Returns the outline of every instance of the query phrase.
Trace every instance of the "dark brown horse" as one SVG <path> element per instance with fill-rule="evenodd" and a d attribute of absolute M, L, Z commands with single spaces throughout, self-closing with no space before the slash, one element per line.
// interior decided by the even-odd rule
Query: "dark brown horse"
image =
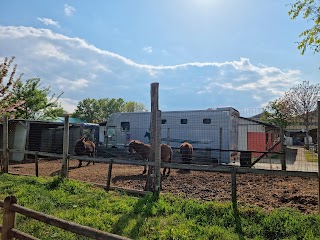
<path fill-rule="evenodd" d="M 189 142 L 185 142 L 181 144 L 180 147 L 179 151 L 181 156 L 182 163 L 190 163 L 192 159 L 193 155 L 193 148 L 192 144 L 188 143 Z"/>
<path fill-rule="evenodd" d="M 86 155 L 90 157 L 95 157 L 96 148 L 95 144 L 91 141 L 86 141 L 85 137 L 83 137 L 78 140 L 77 141 L 75 147 L 75 152 L 76 156 L 84 156 Z M 81 167 L 82 165 L 82 160 L 79 160 L 79 164 L 78 167 Z M 89 165 L 91 161 L 88 161 L 87 166 Z M 93 164 L 95 163 L 93 160 Z"/>
<path fill-rule="evenodd" d="M 143 143 L 138 140 L 132 140 L 129 144 L 129 153 L 131 154 L 135 152 L 144 160 L 148 161 L 149 160 L 150 152 L 150 145 L 148 144 Z M 161 144 L 161 161 L 168 163 L 171 163 L 172 161 L 172 156 L 173 152 L 171 147 L 169 145 L 165 144 Z M 144 166 L 143 174 L 147 173 L 146 172 L 147 166 L 148 165 Z M 163 176 L 165 175 L 166 171 L 166 166 L 163 171 Z M 170 173 L 170 167 L 167 174 L 169 175 Z"/>

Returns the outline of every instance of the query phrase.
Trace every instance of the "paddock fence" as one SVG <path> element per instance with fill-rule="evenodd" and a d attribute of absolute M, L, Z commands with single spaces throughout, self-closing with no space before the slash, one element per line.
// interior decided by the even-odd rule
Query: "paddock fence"
<path fill-rule="evenodd" d="M 117 137 L 120 147 L 115 148 L 98 145 L 97 157 L 79 156 L 74 156 L 74 147 L 76 139 L 80 136 L 79 126 L 69 123 L 69 116 L 66 116 L 63 125 L 51 124 L 49 128 L 43 123 L 28 124 L 24 125 L 4 118 L 2 125 L 2 137 L 0 141 L 2 148 L 2 172 L 8 172 L 9 164 L 15 157 L 30 159 L 34 164 L 34 174 L 39 177 L 39 159 L 53 160 L 60 159 L 61 163 L 58 174 L 66 178 L 70 173 L 69 162 L 74 159 L 105 164 L 105 176 L 101 182 L 107 190 L 120 188 L 134 193 L 145 194 L 151 191 L 165 190 L 171 183 L 165 183 L 166 178 L 161 177 L 159 169 L 165 167 L 178 170 L 189 170 L 202 173 L 220 173 L 229 175 L 224 184 L 228 186 L 231 199 L 235 204 L 248 188 L 248 186 L 242 186 L 242 175 L 256 175 L 258 180 L 248 183 L 253 191 L 251 197 L 259 188 L 257 184 L 265 180 L 259 176 L 292 177 L 310 179 L 310 188 L 318 191 L 309 193 L 308 198 L 318 199 L 318 207 L 320 211 L 319 197 L 319 158 L 317 151 L 319 123 L 319 111 L 315 112 L 308 130 L 309 137 L 306 141 L 306 127 L 300 123 L 296 123 L 285 129 L 261 122 L 259 115 L 262 109 L 238 111 L 230 108 L 214 109 L 203 111 L 206 113 L 212 111 L 216 117 L 200 116 L 200 111 L 179 116 L 174 112 L 166 115 L 157 108 L 157 99 L 152 98 L 158 94 L 153 92 L 151 102 L 151 113 L 147 120 L 137 119 L 137 122 L 143 123 L 144 129 L 140 126 L 128 125 L 127 121 L 115 127 L 114 131 L 120 133 Z M 159 150 L 151 149 L 153 156 L 152 161 L 146 161 L 135 155 L 128 155 L 128 144 L 134 136 L 153 146 L 159 147 L 161 143 L 168 143 L 173 149 L 172 163 L 160 162 L 160 155 Z M 139 189 L 114 185 L 114 178 L 115 167 L 120 165 L 122 169 L 128 169 L 140 166 L 142 171 L 142 165 L 153 169 L 147 177 L 140 178 L 146 182 Z M 195 156 L 186 164 L 180 159 L 179 146 L 183 141 L 187 141 L 190 135 L 196 140 L 192 141 Z M 219 192 L 220 185 L 215 185 L 215 189 L 206 189 L 206 184 L 212 177 L 207 178 L 199 186 L 205 191 Z M 289 190 L 291 184 L 286 182 L 280 191 L 296 193 L 298 187 L 294 185 L 295 189 Z M 276 178 L 270 180 L 271 190 L 275 189 L 282 180 Z M 140 177 L 135 169 L 135 175 L 121 177 L 133 182 Z M 27 138 L 25 145 L 15 145 L 15 139 Z M 27 127 L 26 135 L 21 137 L 17 129 Z M 180 129 L 170 128 L 171 124 L 178 123 Z M 148 181 L 152 182 L 152 188 L 147 189 Z M 133 136 L 133 131 L 137 131 L 140 135 Z M 180 176 L 174 176 L 174 181 Z"/>
<path fill-rule="evenodd" d="M 66 221 L 46 214 L 29 209 L 17 204 L 17 198 L 14 196 L 7 196 L 4 201 L 0 201 L 0 207 L 4 209 L 3 214 L 2 225 L 0 225 L 1 235 L 2 240 L 16 239 L 33 240 L 38 239 L 26 233 L 19 231 L 15 226 L 16 213 L 18 213 L 25 216 L 42 222 L 65 230 L 76 234 L 82 236 L 87 237 L 93 239 L 103 239 L 118 240 L 122 240 L 129 239 L 124 237 L 106 232 L 71 222 Z"/>

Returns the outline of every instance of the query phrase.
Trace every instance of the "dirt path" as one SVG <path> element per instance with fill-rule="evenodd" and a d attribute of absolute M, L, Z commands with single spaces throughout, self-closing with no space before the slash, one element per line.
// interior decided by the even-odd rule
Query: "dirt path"
<path fill-rule="evenodd" d="M 287 207 L 294 208 L 305 213 L 317 212 L 318 206 L 318 183 L 316 178 L 286 177 L 246 174 L 239 174 L 237 177 L 237 195 L 239 204 L 253 204 L 268 210 L 280 207 Z M 203 201 L 214 200 L 223 201 L 227 201 L 231 200 L 231 178 L 230 174 L 212 173 L 193 171 L 187 173 L 176 170 L 171 170 L 170 176 L 164 178 L 162 184 L 163 192 L 168 192 L 181 195 L 190 198 L 199 199 Z M 122 187 L 139 190 L 143 190 L 146 176 L 142 174 L 143 167 L 139 166 L 118 165 L 114 165 L 112 173 L 112 186 Z M 78 160 L 70 160 L 69 178 L 101 184 L 106 184 L 107 178 L 108 164 L 98 163 L 78 168 Z M 39 160 L 39 176 L 53 176 L 58 174 L 61 168 L 61 161 L 57 160 Z M 9 172 L 12 173 L 35 175 L 35 163 L 25 163 L 23 164 L 13 164 L 9 165 Z"/>

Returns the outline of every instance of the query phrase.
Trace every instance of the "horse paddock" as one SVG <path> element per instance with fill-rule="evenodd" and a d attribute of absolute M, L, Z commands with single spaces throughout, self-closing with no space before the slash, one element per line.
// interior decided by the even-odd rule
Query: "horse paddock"
<path fill-rule="evenodd" d="M 318 209 L 318 180 L 314 178 L 272 176 L 260 174 L 237 174 L 237 198 L 240 205 L 255 205 L 261 207 L 266 210 L 282 207 L 287 207 L 296 209 L 304 213 L 315 213 Z M 162 192 L 205 201 L 215 200 L 220 201 L 227 201 L 231 200 L 231 178 L 230 174 L 194 171 L 188 172 L 172 169 L 170 175 L 163 178 L 162 185 Z M 142 175 L 143 166 L 120 165 L 114 164 L 112 170 L 111 186 L 133 189 L 142 191 L 145 185 L 146 175 Z M 102 163 L 97 163 L 86 166 L 86 162 L 84 162 L 82 167 L 78 167 L 79 161 L 71 159 L 69 163 L 69 177 L 72 179 L 106 185 L 108 168 L 108 164 Z M 60 173 L 61 166 L 61 160 L 51 160 L 39 159 L 39 176 L 54 176 Z M 9 173 L 35 176 L 35 163 L 10 163 L 9 168 Z"/>

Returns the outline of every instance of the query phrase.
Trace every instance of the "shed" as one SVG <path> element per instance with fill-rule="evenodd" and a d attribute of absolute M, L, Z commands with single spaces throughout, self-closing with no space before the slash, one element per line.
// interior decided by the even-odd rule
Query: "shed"
<path fill-rule="evenodd" d="M 63 140 L 64 122 L 57 122 L 39 121 L 18 119 L 18 120 L 9 120 L 9 147 L 10 149 L 35 151 L 61 154 L 63 149 Z M 74 155 L 74 147 L 77 140 L 82 136 L 86 135 L 87 137 L 91 137 L 91 140 L 97 142 L 99 137 L 99 124 L 83 123 L 74 123 L 69 125 L 70 126 L 69 133 L 69 153 Z M 23 153 L 10 153 L 10 160 L 17 161 L 21 161 L 25 158 Z M 1 123 L 0 128 L 0 144 L 3 145 L 3 126 Z"/>
<path fill-rule="evenodd" d="M 263 154 L 258 152 L 268 151 L 279 139 L 279 127 L 271 124 L 266 123 L 252 119 L 243 117 L 239 117 L 239 128 L 238 149 L 241 151 L 253 151 L 252 157 L 258 157 Z M 280 144 L 271 151 L 280 151 Z"/>

